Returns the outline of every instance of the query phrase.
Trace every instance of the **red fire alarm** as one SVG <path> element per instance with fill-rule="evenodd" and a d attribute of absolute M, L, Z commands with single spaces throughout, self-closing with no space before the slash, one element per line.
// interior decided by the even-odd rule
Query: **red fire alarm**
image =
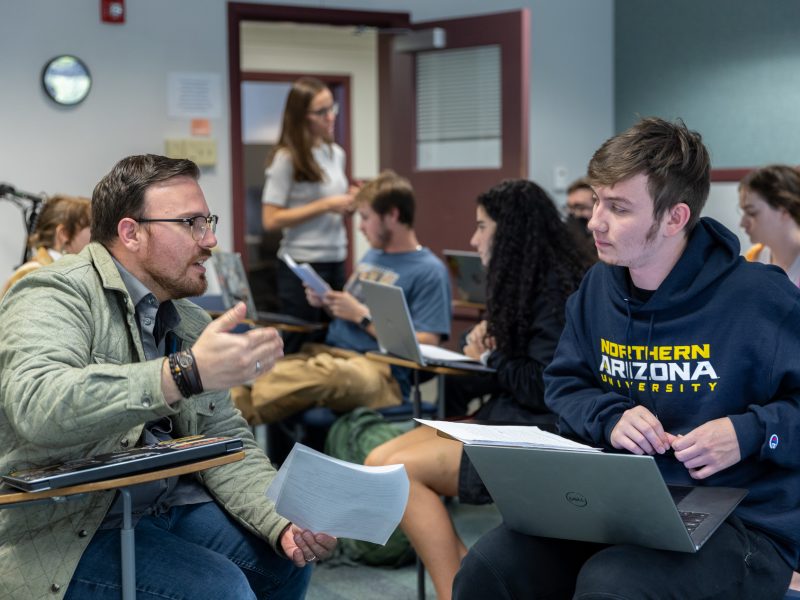
<path fill-rule="evenodd" d="M 125 7 L 124 0 L 100 0 L 101 10 L 101 22 L 116 24 L 121 24 L 125 22 Z"/>

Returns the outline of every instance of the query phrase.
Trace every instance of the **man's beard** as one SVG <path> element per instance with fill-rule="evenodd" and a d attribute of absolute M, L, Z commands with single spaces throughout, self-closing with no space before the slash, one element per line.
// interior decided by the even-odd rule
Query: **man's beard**
<path fill-rule="evenodd" d="M 568 228 L 577 233 L 582 233 L 590 237 L 591 233 L 589 230 L 588 225 L 589 219 L 582 217 L 575 216 L 570 214 L 566 219 L 566 224 Z"/>
<path fill-rule="evenodd" d="M 179 299 L 189 297 L 199 296 L 205 293 L 208 283 L 206 276 L 203 274 L 197 279 L 192 278 L 187 274 L 182 275 L 181 277 L 176 279 L 174 275 L 169 275 L 153 270 L 148 270 L 150 276 L 168 295 L 170 299 Z M 211 252 L 206 250 L 194 259 L 190 266 L 196 263 L 199 259 L 211 256 Z"/>
<path fill-rule="evenodd" d="M 375 242 L 376 240 L 375 248 L 379 250 L 385 250 L 389 245 L 392 240 L 393 236 L 392 231 L 388 227 L 382 226 L 380 230 L 375 235 Z"/>

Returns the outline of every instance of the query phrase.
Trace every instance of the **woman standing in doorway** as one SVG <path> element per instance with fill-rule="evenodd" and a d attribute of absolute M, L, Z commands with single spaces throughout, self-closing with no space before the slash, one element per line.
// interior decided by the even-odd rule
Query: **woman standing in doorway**
<path fill-rule="evenodd" d="M 777 265 L 783 269 L 794 284 L 800 286 L 800 171 L 792 167 L 784 165 L 771 165 L 752 172 L 743 179 L 739 186 L 739 203 L 742 214 L 740 226 L 745 230 L 754 246 L 746 252 L 746 259 Z"/>
<path fill-rule="evenodd" d="M 317 78 L 303 77 L 294 82 L 287 98 L 279 141 L 269 159 L 262 201 L 262 222 L 266 230 L 282 230 L 283 234 L 279 252 L 287 254 L 298 262 L 308 262 L 335 289 L 341 289 L 345 281 L 345 260 L 347 253 L 347 240 L 343 215 L 351 212 L 355 188 L 349 186 L 345 173 L 345 155 L 343 149 L 333 142 L 334 127 L 338 109 L 330 90 Z M 323 311 L 308 305 L 302 283 L 282 261 L 278 261 L 277 285 L 281 312 L 312 322 L 324 321 L 328 318 Z M 304 334 L 291 333 L 284 337 L 284 349 L 286 354 L 298 351 L 303 342 L 311 340 Z"/>

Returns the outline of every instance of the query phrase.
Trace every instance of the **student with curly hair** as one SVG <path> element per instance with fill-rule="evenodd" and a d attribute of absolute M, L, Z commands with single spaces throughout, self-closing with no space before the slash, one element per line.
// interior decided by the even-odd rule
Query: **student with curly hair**
<path fill-rule="evenodd" d="M 487 318 L 470 331 L 463 352 L 476 359 L 483 357 L 495 373 L 497 393 L 474 416 L 479 419 L 529 423 L 549 414 L 543 402 L 542 374 L 552 357 L 563 326 L 565 300 L 578 286 L 588 262 L 575 245 L 551 199 L 537 184 L 524 180 L 509 180 L 496 186 L 477 198 L 477 228 L 470 242 L 488 268 L 487 289 Z M 364 462 L 369 465 L 404 464 L 410 480 L 409 500 L 401 525 L 432 577 L 438 598 L 450 598 L 453 579 L 467 548 L 457 535 L 439 495 L 456 496 L 463 502 L 482 505 L 492 500 L 459 443 L 438 436 L 433 428 L 419 427 L 374 449 Z"/>

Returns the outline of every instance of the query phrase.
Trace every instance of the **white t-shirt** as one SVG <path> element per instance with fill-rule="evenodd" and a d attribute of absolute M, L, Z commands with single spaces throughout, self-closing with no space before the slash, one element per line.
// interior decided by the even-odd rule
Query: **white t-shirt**
<path fill-rule="evenodd" d="M 266 170 L 266 179 L 261 202 L 287 208 L 294 208 L 324 197 L 346 193 L 349 186 L 345 173 L 345 154 L 342 148 L 335 144 L 323 144 L 312 149 L 313 156 L 323 173 L 323 182 L 294 182 L 294 170 L 289 152 L 282 149 L 276 154 L 271 164 Z M 297 261 L 312 262 L 339 262 L 345 259 L 347 251 L 347 240 L 342 215 L 327 212 L 303 223 L 284 229 L 280 250 L 287 253 Z"/>

